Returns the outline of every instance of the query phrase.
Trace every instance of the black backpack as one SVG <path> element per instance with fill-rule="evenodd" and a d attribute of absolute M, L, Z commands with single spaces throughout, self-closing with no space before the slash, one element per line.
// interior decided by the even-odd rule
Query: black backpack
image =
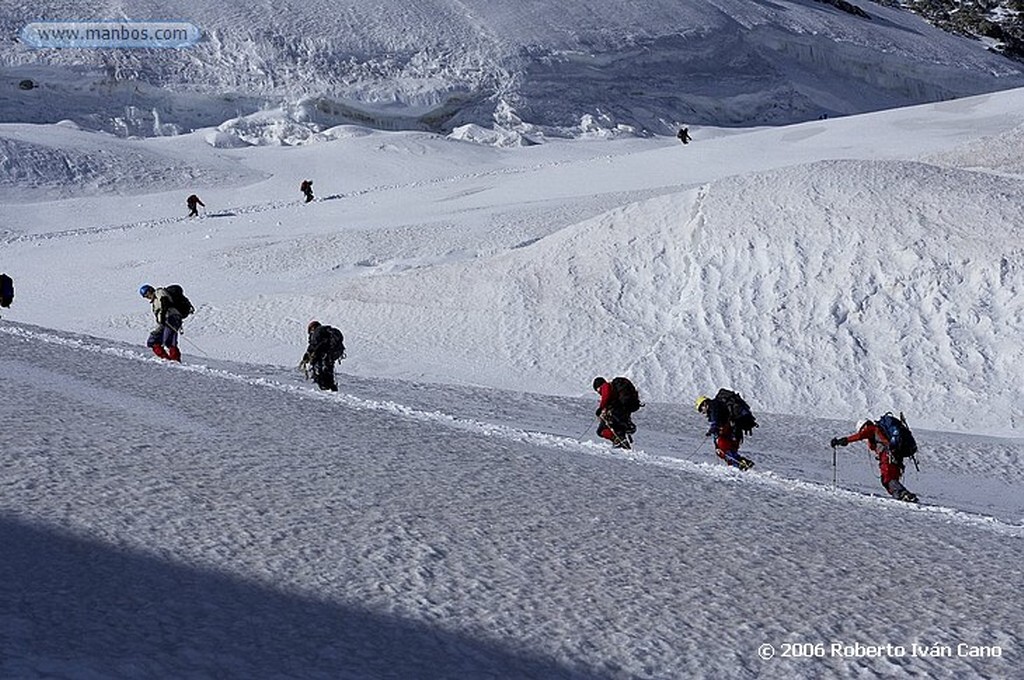
<path fill-rule="evenodd" d="M 734 430 L 748 436 L 758 424 L 749 406 L 740 394 L 722 387 L 716 395 L 715 399 L 726 406 L 730 422 Z"/>
<path fill-rule="evenodd" d="M 14 288 L 12 278 L 6 274 L 0 274 L 0 307 L 9 308 L 14 298 Z"/>
<path fill-rule="evenodd" d="M 188 297 L 184 294 L 182 286 L 173 283 L 173 285 L 165 286 L 164 289 L 169 295 L 172 301 L 172 305 L 180 314 L 182 321 L 195 311 L 193 306 Z"/>
<path fill-rule="evenodd" d="M 334 327 L 329 327 L 330 334 L 329 357 L 331 361 L 338 361 L 346 358 L 343 333 Z"/>
<path fill-rule="evenodd" d="M 876 420 L 876 425 L 884 432 L 889 441 L 889 449 L 899 465 L 906 458 L 914 458 L 916 463 L 917 444 L 913 435 L 906 422 L 901 411 L 899 418 L 888 412 Z"/>
<path fill-rule="evenodd" d="M 640 401 L 637 389 L 628 378 L 619 376 L 612 379 L 611 384 L 616 396 L 616 401 L 626 413 L 633 413 L 645 405 Z"/>

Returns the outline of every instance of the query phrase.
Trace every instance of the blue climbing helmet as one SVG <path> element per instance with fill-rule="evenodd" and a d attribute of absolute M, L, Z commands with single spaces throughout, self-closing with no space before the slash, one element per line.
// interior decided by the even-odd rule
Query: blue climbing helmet
<path fill-rule="evenodd" d="M 140 296 L 144 297 L 155 290 L 151 285 L 147 284 L 143 284 L 139 289 Z"/>

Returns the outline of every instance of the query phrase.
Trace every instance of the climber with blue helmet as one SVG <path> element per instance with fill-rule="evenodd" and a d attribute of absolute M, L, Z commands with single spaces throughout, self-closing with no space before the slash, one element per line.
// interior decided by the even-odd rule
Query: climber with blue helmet
<path fill-rule="evenodd" d="M 181 355 L 178 346 L 178 338 L 182 325 L 182 313 L 178 308 L 180 304 L 176 304 L 174 299 L 165 287 L 156 288 L 149 284 L 143 284 L 139 289 L 140 296 L 150 301 L 157 326 L 151 331 L 147 340 L 147 346 L 159 357 L 173 361 L 181 362 Z"/>

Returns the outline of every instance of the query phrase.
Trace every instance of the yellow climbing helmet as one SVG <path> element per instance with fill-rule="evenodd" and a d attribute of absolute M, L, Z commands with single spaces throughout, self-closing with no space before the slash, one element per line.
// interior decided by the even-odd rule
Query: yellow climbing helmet
<path fill-rule="evenodd" d="M 695 401 L 695 408 L 699 413 L 706 402 L 710 401 L 709 397 L 705 396 L 706 395 L 702 395 L 697 397 Z"/>

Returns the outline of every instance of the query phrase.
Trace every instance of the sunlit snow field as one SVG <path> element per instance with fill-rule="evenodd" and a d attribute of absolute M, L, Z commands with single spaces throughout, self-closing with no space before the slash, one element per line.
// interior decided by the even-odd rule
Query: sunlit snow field
<path fill-rule="evenodd" d="M 464 128 L 453 134 L 344 125 L 304 126 L 279 109 L 178 135 L 125 138 L 77 123 L 24 118 L 0 126 L 0 269 L 15 277 L 16 298 L 0 325 L 0 678 L 364 678 L 1015 677 L 1021 664 L 1024 507 L 1022 484 L 1024 89 L 776 127 L 690 124 L 691 144 L 599 126 L 570 136 L 549 110 L 543 145 L 505 146 L 542 128 Z M 905 412 L 922 450 L 903 481 L 923 502 L 914 507 L 885 498 L 875 463 L 862 443 L 832 452 L 827 441 L 888 410 Z M 762 423 L 742 449 L 757 467 L 741 474 L 715 458 L 693 398 L 723 386 L 743 392 Z M 615 451 L 595 436 L 593 376 L 630 375 L 644 398 L 634 452 Z M 143 346 L 153 318 L 138 287 L 182 283 L 198 310 L 186 323 L 181 366 L 158 360 Z M 349 356 L 339 367 L 339 393 L 319 393 L 296 368 L 311 318 L 343 329 Z M 199 218 L 187 219 L 184 198 L 194 192 L 207 204 Z M 223 114 L 193 92 L 197 122 Z M 317 200 L 304 205 L 298 186 L 311 178 Z M 68 112 L 92 105 L 65 91 Z"/>

